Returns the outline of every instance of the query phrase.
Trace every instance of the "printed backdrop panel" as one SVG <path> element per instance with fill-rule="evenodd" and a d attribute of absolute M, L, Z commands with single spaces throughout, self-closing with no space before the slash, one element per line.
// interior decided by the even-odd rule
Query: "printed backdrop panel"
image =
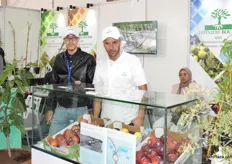
<path fill-rule="evenodd" d="M 190 37 L 190 48 L 191 46 L 190 52 L 191 58 L 196 60 L 190 60 L 190 63 L 191 70 L 197 74 L 196 80 L 204 75 L 203 71 L 207 73 L 210 78 L 210 80 L 214 82 L 214 84 L 208 80 L 205 84 L 209 84 L 209 88 L 212 88 L 216 86 L 215 83 L 217 83 L 219 78 L 223 73 L 223 64 L 226 59 L 224 55 L 220 54 L 220 50 L 223 44 L 223 40 L 231 34 L 232 34 L 232 8 L 229 6 L 232 6 L 232 1 L 226 0 L 220 1 L 222 0 L 191 0 Z M 200 67 L 201 72 L 195 70 L 198 69 L 195 64 L 191 62 L 197 62 Z"/>

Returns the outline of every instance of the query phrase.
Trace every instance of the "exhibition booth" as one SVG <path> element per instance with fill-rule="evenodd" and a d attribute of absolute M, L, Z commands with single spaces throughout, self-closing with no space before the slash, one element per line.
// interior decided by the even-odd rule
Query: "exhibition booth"
<path fill-rule="evenodd" d="M 48 164 L 52 163 L 65 164 L 73 163 L 94 164 L 198 164 L 219 163 L 228 164 L 232 162 L 232 143 L 231 132 L 232 128 L 231 91 L 232 82 L 231 77 L 232 42 L 230 37 L 232 33 L 232 11 L 229 7 L 232 1 L 188 0 L 171 1 L 167 0 L 125 0 L 71 1 L 54 0 L 50 2 L 40 1 L 28 2 L 9 0 L 5 6 L 0 6 L 0 46 L 5 52 L 5 59 L 7 63 L 4 72 L 0 77 L 0 97 L 1 101 L 0 112 L 0 157 L 5 163 L 9 162 L 24 164 Z M 141 65 L 136 65 L 144 70 L 147 81 L 147 90 L 139 90 L 122 83 L 111 85 L 112 81 L 107 85 L 82 83 L 63 83 L 55 84 L 49 81 L 47 75 L 52 72 L 57 53 L 66 51 L 64 36 L 67 26 L 75 27 L 80 38 L 78 46 L 93 57 L 97 67 L 107 65 L 108 55 L 103 43 L 102 35 L 103 29 L 108 26 L 115 26 L 119 29 L 121 42 L 120 50 L 135 55 Z M 190 69 L 191 81 L 181 93 L 181 70 L 184 66 Z M 144 112 L 142 125 L 136 125 L 135 119 L 140 111 Z M 131 77 L 126 71 L 120 73 L 120 78 Z M 106 69 L 99 76 L 104 76 L 111 71 Z M 177 92 L 173 92 L 173 85 L 178 83 Z M 96 116 L 97 107 L 101 112 Z M 22 150 L 21 154 L 17 154 L 18 150 Z"/>

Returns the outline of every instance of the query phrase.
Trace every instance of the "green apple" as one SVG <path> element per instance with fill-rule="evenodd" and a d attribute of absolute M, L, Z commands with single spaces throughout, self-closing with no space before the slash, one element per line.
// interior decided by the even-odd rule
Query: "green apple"
<path fill-rule="evenodd" d="M 205 46 L 200 46 L 200 50 L 207 52 L 209 52 L 209 48 Z"/>
<path fill-rule="evenodd" d="M 198 53 L 198 57 L 201 59 L 205 59 L 207 54 L 207 52 L 200 50 Z"/>
<path fill-rule="evenodd" d="M 198 46 L 195 46 L 195 45 L 191 47 L 191 52 L 195 55 L 197 55 L 199 51 L 199 50 Z"/>
<path fill-rule="evenodd" d="M 193 57 L 198 63 L 199 59 L 197 55 L 194 55 Z"/>

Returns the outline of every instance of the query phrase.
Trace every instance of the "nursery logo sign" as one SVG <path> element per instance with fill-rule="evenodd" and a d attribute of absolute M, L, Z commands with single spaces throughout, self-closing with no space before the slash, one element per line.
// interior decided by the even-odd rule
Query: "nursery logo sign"
<path fill-rule="evenodd" d="M 56 23 L 51 23 L 50 26 L 49 26 L 52 31 L 51 33 L 47 33 L 47 36 L 59 36 L 59 33 L 54 31 L 56 30 L 55 29 L 59 28 L 58 27 Z"/>
<path fill-rule="evenodd" d="M 212 12 L 211 13 L 211 17 L 217 21 L 217 24 L 211 25 L 207 25 L 205 26 L 205 30 L 231 30 L 232 28 L 232 24 L 222 24 L 222 21 L 226 19 L 231 16 L 228 11 L 227 9 L 216 9 Z"/>
<path fill-rule="evenodd" d="M 88 32 L 84 32 L 84 30 L 88 25 L 86 21 L 82 21 L 78 24 L 78 28 L 79 27 L 83 30 L 78 34 L 81 36 L 88 36 Z"/>

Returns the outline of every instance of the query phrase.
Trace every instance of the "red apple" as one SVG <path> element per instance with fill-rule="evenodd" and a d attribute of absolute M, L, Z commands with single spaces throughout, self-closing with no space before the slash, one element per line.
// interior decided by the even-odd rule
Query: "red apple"
<path fill-rule="evenodd" d="M 58 142 L 65 139 L 63 135 L 62 134 L 58 134 L 58 136 L 57 134 L 55 138 L 57 141 Z"/>
<path fill-rule="evenodd" d="M 157 150 L 156 150 L 158 154 L 162 157 L 164 156 L 164 146 L 162 146 L 162 147 Z M 167 148 L 166 154 L 169 154 L 173 152 L 171 149 Z"/>
<path fill-rule="evenodd" d="M 74 134 L 72 130 L 68 129 L 67 130 L 66 129 L 64 133 L 64 137 L 68 142 L 69 140 L 73 135 L 74 137 Z"/>
<path fill-rule="evenodd" d="M 159 139 L 155 137 L 152 137 L 148 139 L 148 144 L 150 147 L 151 148 L 155 146 L 155 145 L 159 140 Z"/>
<path fill-rule="evenodd" d="M 168 161 L 174 163 L 178 158 L 178 156 L 176 154 L 172 153 L 173 154 L 168 154 L 167 159 Z"/>
<path fill-rule="evenodd" d="M 60 147 L 65 146 L 63 147 L 67 147 L 67 145 L 68 145 L 66 140 L 65 139 L 63 140 L 58 141 L 58 146 Z"/>
<path fill-rule="evenodd" d="M 151 159 L 147 157 L 143 157 L 140 162 L 140 164 L 152 164 L 151 161 Z"/>
<path fill-rule="evenodd" d="M 162 142 L 160 141 L 156 142 L 156 144 L 154 145 L 154 149 L 157 151 L 158 150 L 162 147 L 164 146 Z"/>
<path fill-rule="evenodd" d="M 80 131 L 80 126 L 78 125 L 73 125 L 71 129 L 74 133 L 76 130 Z"/>
<path fill-rule="evenodd" d="M 56 139 L 51 139 L 49 142 L 50 145 L 57 147 L 58 145 L 58 143 Z"/>
<path fill-rule="evenodd" d="M 175 150 L 179 147 L 179 144 L 175 141 L 171 139 L 168 139 L 167 142 L 167 147 L 172 150 L 174 151 Z"/>
<path fill-rule="evenodd" d="M 178 155 L 181 155 L 183 151 L 182 145 L 181 147 L 179 144 L 177 150 L 176 148 L 176 153 L 178 153 Z"/>
<path fill-rule="evenodd" d="M 75 131 L 74 134 L 76 136 L 80 139 L 80 131 Z"/>
<path fill-rule="evenodd" d="M 161 142 L 164 143 L 164 135 L 162 135 L 160 139 Z M 172 139 L 171 135 L 169 133 L 167 136 L 167 140 L 170 139 Z"/>
<path fill-rule="evenodd" d="M 150 148 L 148 144 L 145 143 L 141 148 L 141 150 L 145 153 L 147 153 L 148 152 Z"/>
<path fill-rule="evenodd" d="M 69 145 L 70 146 L 74 146 L 72 145 L 77 144 L 72 140 L 70 140 Z"/>
<path fill-rule="evenodd" d="M 137 151 L 136 154 L 136 161 L 140 162 L 141 160 L 144 156 L 144 152 L 140 150 L 141 151 Z"/>
<path fill-rule="evenodd" d="M 154 156 L 153 158 L 152 156 L 151 163 L 154 164 L 160 164 L 160 163 L 162 160 L 163 159 L 159 156 Z"/>
<path fill-rule="evenodd" d="M 75 142 L 73 143 L 79 143 L 80 141 L 78 137 L 76 136 L 71 136 L 70 140 L 71 139 L 73 141 Z"/>
<path fill-rule="evenodd" d="M 53 138 L 52 136 L 47 136 L 46 138 L 49 143 Z"/>
<path fill-rule="evenodd" d="M 154 149 L 150 149 L 148 152 L 147 156 L 151 159 L 153 158 L 151 157 L 158 156 L 158 154 Z"/>

